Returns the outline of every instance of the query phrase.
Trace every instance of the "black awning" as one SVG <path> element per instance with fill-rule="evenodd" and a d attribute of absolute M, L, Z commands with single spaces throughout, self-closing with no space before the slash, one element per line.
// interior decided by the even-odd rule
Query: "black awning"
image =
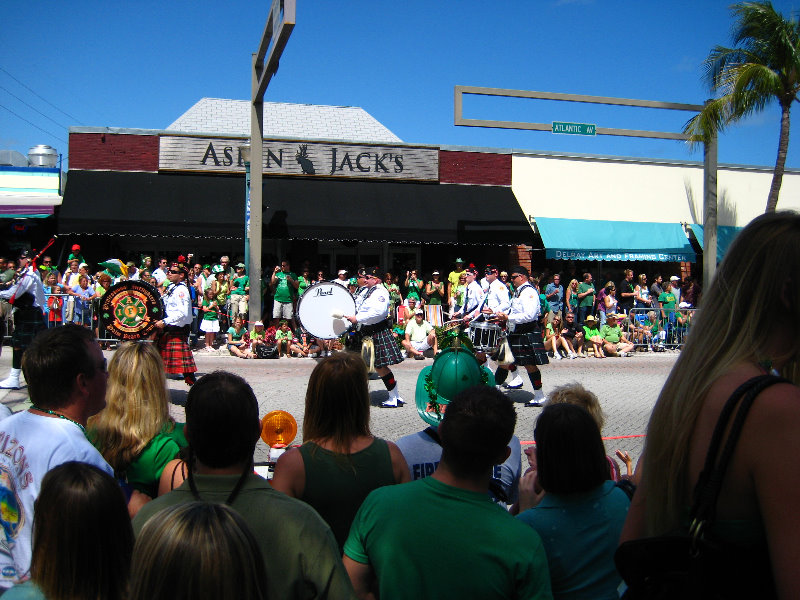
<path fill-rule="evenodd" d="M 512 244 L 531 243 L 534 234 L 509 187 L 389 182 L 348 181 L 293 178 L 266 178 L 263 185 L 264 237 L 273 238 L 402 242 L 407 243 Z M 59 232 L 63 234 L 84 234 L 242 238 L 244 227 L 244 177 L 171 174 L 72 171 L 69 176 L 59 220 Z"/>

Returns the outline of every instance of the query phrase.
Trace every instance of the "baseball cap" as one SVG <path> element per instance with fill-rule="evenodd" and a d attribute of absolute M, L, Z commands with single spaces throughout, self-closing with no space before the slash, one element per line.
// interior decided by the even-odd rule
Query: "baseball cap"
<path fill-rule="evenodd" d="M 254 323 L 254 327 L 262 326 L 263 328 L 264 324 L 263 322 L 259 320 Z"/>
<path fill-rule="evenodd" d="M 238 268 L 245 268 L 245 264 L 241 262 L 240 262 L 235 266 Z"/>
<path fill-rule="evenodd" d="M 416 309 L 414 313 L 416 317 L 416 315 L 424 315 L 424 311 L 421 309 Z"/>
<path fill-rule="evenodd" d="M 338 275 L 346 275 L 348 273 L 347 270 L 346 270 L 343 269 L 338 271 Z"/>
<path fill-rule="evenodd" d="M 670 281 L 680 281 L 680 278 L 674 275 L 670 277 Z"/>
<path fill-rule="evenodd" d="M 71 249 L 73 252 L 80 251 L 81 249 L 80 245 L 76 244 L 72 245 Z"/>

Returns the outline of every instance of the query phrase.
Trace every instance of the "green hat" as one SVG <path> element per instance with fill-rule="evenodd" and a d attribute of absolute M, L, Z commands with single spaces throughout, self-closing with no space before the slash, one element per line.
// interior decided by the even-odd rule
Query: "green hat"
<path fill-rule="evenodd" d="M 490 370 L 480 365 L 473 353 L 463 347 L 451 347 L 443 350 L 436 357 L 432 366 L 426 367 L 419 373 L 415 394 L 415 401 L 419 415 L 429 425 L 437 427 L 444 415 L 446 406 L 457 394 L 466 389 L 478 385 L 489 385 L 493 378 Z"/>
<path fill-rule="evenodd" d="M 212 272 L 216 274 L 218 273 L 222 273 L 224 272 L 224 268 L 222 265 L 218 264 L 217 264 L 212 268 Z"/>

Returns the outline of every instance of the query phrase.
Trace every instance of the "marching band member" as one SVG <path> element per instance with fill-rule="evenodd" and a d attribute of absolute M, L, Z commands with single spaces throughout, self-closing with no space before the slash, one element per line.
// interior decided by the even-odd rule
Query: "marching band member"
<path fill-rule="evenodd" d="M 381 408 L 392 408 L 401 406 L 405 403 L 399 394 L 397 383 L 389 366 L 403 362 L 403 356 L 391 333 L 391 323 L 388 318 L 389 294 L 388 290 L 381 284 L 382 280 L 381 273 L 378 267 L 371 267 L 365 271 L 365 285 L 367 289 L 366 293 L 359 296 L 355 315 L 345 316 L 353 325 L 359 325 L 360 334 L 372 337 L 375 351 L 375 370 L 383 381 L 389 393 L 389 399 L 381 404 Z"/>
<path fill-rule="evenodd" d="M 498 312 L 495 317 L 508 324 L 508 340 L 515 362 L 506 366 L 499 366 L 495 374 L 495 382 L 498 388 L 505 382 L 510 370 L 515 374 L 506 387 L 517 390 L 522 387 L 523 381 L 516 369 L 518 365 L 524 367 L 527 372 L 533 387 L 534 393 L 533 399 L 524 406 L 541 406 L 545 400 L 542 388 L 541 373 L 537 365 L 549 364 L 538 321 L 541 310 L 540 300 L 537 291 L 528 281 L 528 270 L 518 265 L 510 268 L 510 279 L 516 290 L 508 313 Z"/>
<path fill-rule="evenodd" d="M 45 303 L 43 284 L 34 264 L 28 263 L 20 268 L 19 276 L 13 286 L 0 292 L 0 298 L 7 300 L 13 307 L 14 330 L 11 337 L 12 347 L 12 367 L 9 376 L 0 383 L 0 389 L 19 389 L 23 353 L 38 332 L 46 328 L 43 310 Z"/>
<path fill-rule="evenodd" d="M 463 318 L 465 324 L 479 315 L 480 311 L 484 304 L 484 294 L 480 284 L 476 281 L 477 271 L 472 265 L 464 270 L 465 275 L 466 273 L 467 287 L 464 296 L 464 302 L 462 307 L 458 312 L 453 315 L 453 318 Z"/>
<path fill-rule="evenodd" d="M 188 337 L 193 319 L 191 296 L 188 288 L 185 282 L 188 276 L 186 265 L 179 263 L 174 263 L 167 271 L 167 277 L 170 283 L 163 298 L 165 309 L 164 319 L 156 322 L 156 326 L 160 331 L 157 340 L 158 348 L 164 362 L 165 372 L 173 374 L 182 374 L 188 386 L 194 385 L 197 368 L 188 343 Z"/>
<path fill-rule="evenodd" d="M 498 268 L 494 265 L 487 265 L 485 272 L 485 278 L 486 284 L 483 290 L 486 298 L 482 312 L 488 315 L 503 312 L 508 312 L 511 305 L 510 295 L 508 290 L 502 282 L 498 280 Z"/>

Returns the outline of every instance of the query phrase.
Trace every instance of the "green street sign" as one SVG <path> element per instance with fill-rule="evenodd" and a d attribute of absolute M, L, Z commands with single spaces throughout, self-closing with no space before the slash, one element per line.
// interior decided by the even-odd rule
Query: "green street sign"
<path fill-rule="evenodd" d="M 552 133 L 557 134 L 586 135 L 592 136 L 596 135 L 596 125 L 594 124 L 579 123 L 559 122 L 552 122 Z"/>

